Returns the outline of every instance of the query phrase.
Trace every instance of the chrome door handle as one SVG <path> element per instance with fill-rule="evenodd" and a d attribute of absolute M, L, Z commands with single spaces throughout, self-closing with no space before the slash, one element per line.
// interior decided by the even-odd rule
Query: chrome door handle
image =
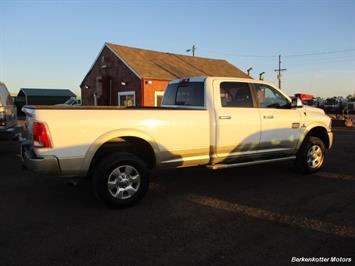
<path fill-rule="evenodd" d="M 266 119 L 272 119 L 275 117 L 272 115 L 265 116 L 264 114 L 263 118 Z"/>
<path fill-rule="evenodd" d="M 219 119 L 230 119 L 233 117 L 229 116 L 219 116 Z"/>

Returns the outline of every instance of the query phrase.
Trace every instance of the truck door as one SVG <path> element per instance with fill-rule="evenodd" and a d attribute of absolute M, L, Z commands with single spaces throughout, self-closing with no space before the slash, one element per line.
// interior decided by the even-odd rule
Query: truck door
<path fill-rule="evenodd" d="M 261 131 L 260 148 L 270 153 L 285 154 L 289 154 L 293 152 L 297 145 L 300 136 L 301 124 L 301 116 L 299 110 L 290 108 L 290 101 L 278 91 L 270 86 L 263 84 L 255 84 L 255 89 L 259 106 L 261 121 Z"/>
<path fill-rule="evenodd" d="M 218 81 L 217 80 L 213 82 L 214 94 L 215 118 L 216 124 L 215 132 L 216 142 L 213 158 L 213 163 L 218 163 L 223 162 L 227 163 L 244 159 L 257 151 L 260 139 L 260 133 L 261 125 L 259 111 L 256 107 L 250 85 L 246 82 Z"/>

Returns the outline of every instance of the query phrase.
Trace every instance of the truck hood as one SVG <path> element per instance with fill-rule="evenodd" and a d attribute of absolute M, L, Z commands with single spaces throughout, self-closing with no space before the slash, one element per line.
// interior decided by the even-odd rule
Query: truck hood
<path fill-rule="evenodd" d="M 304 106 L 305 111 L 313 113 L 325 114 L 324 110 L 319 108 L 309 106 L 305 105 Z"/>

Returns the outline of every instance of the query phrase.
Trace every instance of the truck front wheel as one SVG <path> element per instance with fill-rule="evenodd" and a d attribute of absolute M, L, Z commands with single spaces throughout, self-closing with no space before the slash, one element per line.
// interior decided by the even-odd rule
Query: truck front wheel
<path fill-rule="evenodd" d="M 95 195 L 106 203 L 111 206 L 120 208 L 127 207 L 136 203 L 143 198 L 149 187 L 149 175 L 146 167 L 143 161 L 134 155 L 129 153 L 115 153 L 101 159 L 94 169 L 92 176 L 93 188 Z"/>
<path fill-rule="evenodd" d="M 308 136 L 304 141 L 300 149 L 297 154 L 296 161 L 296 165 L 297 169 L 304 173 L 312 173 L 316 172 L 321 169 L 324 164 L 325 156 L 325 146 L 323 142 L 318 137 Z"/>

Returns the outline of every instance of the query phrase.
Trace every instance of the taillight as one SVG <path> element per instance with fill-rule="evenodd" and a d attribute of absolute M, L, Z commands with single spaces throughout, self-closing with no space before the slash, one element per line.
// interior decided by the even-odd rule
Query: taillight
<path fill-rule="evenodd" d="M 48 134 L 47 129 L 45 124 L 40 122 L 35 122 L 34 121 L 32 130 L 33 136 L 33 146 L 37 148 L 50 148 L 52 147 L 50 139 Z"/>

